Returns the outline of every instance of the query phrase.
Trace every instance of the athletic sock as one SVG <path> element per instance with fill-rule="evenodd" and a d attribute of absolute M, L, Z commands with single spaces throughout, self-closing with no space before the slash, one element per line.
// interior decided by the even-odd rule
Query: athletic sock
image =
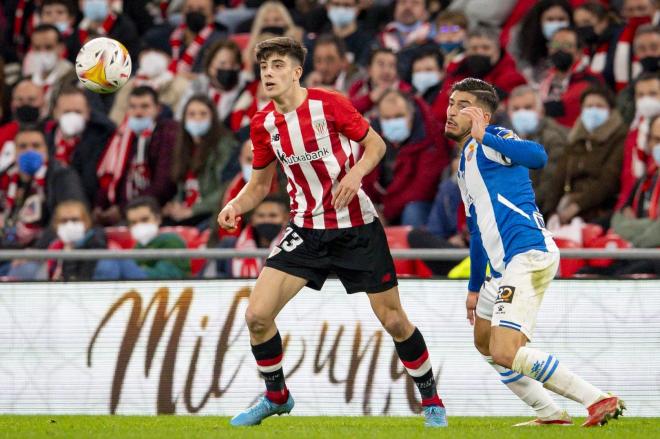
<path fill-rule="evenodd" d="M 266 391 L 265 396 L 271 401 L 276 404 L 283 404 L 288 400 L 289 392 L 286 386 L 282 366 L 283 353 L 282 348 L 282 340 L 278 331 L 271 339 L 263 343 L 256 345 L 252 345 L 252 352 L 256 360 L 258 369 L 261 375 L 265 379 Z"/>
<path fill-rule="evenodd" d="M 582 404 L 586 407 L 588 407 L 607 395 L 597 388 L 566 368 L 552 355 L 533 348 L 521 347 L 517 352 L 513 362 L 512 369 L 517 372 L 521 373 L 542 383 L 544 387 L 558 394 L 566 397 Z"/>
<path fill-rule="evenodd" d="M 507 386 L 515 395 L 535 411 L 538 418 L 545 420 L 558 418 L 561 414 L 561 410 L 555 403 L 550 395 L 539 382 L 532 379 L 526 376 L 494 363 L 491 356 L 483 356 L 487 363 L 491 365 L 500 375 L 501 382 Z"/>
<path fill-rule="evenodd" d="M 396 350 L 399 357 L 407 371 L 414 381 L 421 394 L 422 402 L 422 406 L 437 406 L 444 407 L 442 402 L 437 393 L 436 385 L 428 352 L 423 336 L 416 327 L 413 333 L 408 339 L 401 342 L 394 341 Z"/>

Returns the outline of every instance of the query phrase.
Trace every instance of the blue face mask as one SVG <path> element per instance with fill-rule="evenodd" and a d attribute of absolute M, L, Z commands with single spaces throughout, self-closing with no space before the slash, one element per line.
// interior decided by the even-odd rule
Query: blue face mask
<path fill-rule="evenodd" d="M 406 140 L 410 135 L 410 131 L 406 117 L 398 117 L 400 118 L 385 119 L 381 119 L 380 122 L 382 128 L 383 136 L 388 140 L 393 143 L 400 143 Z"/>
<path fill-rule="evenodd" d="M 536 132 L 539 124 L 539 117 L 538 113 L 532 110 L 519 110 L 514 112 L 511 116 L 511 120 L 514 130 L 519 134 L 524 135 L 522 136 L 533 134 Z"/>
<path fill-rule="evenodd" d="M 209 131 L 211 124 L 210 118 L 209 119 L 201 120 L 197 121 L 193 120 L 187 120 L 185 123 L 185 128 L 188 133 L 192 136 L 196 137 L 200 137 L 204 135 Z"/>
<path fill-rule="evenodd" d="M 70 26 L 68 22 L 64 21 L 60 21 L 53 24 L 55 25 L 55 26 L 61 34 L 64 33 L 70 29 Z"/>
<path fill-rule="evenodd" d="M 446 54 L 455 50 L 456 49 L 460 48 L 464 45 L 462 41 L 458 41 L 456 42 L 444 42 L 438 43 L 439 48 Z"/>
<path fill-rule="evenodd" d="M 132 130 L 136 134 L 140 134 L 144 131 L 152 127 L 153 121 L 151 117 L 146 116 L 144 117 L 129 117 L 128 122 L 128 128 Z"/>
<path fill-rule="evenodd" d="M 656 144 L 653 148 L 652 151 L 652 155 L 657 166 L 660 167 L 660 144 Z"/>
<path fill-rule="evenodd" d="M 418 92 L 423 94 L 430 88 L 436 85 L 440 82 L 440 74 L 435 71 L 422 71 L 420 72 L 416 72 L 412 74 L 412 84 Z"/>
<path fill-rule="evenodd" d="M 609 110 L 604 108 L 592 107 L 587 107 L 582 110 L 581 116 L 581 120 L 586 129 L 591 133 L 606 122 L 609 117 Z"/>
<path fill-rule="evenodd" d="M 44 162 L 42 155 L 32 149 L 21 154 L 18 158 L 18 162 L 19 170 L 25 174 L 32 176 L 34 176 L 39 169 L 40 169 Z"/>
<path fill-rule="evenodd" d="M 83 5 L 83 13 L 86 18 L 92 21 L 99 22 L 103 21 L 107 17 L 109 12 L 108 7 L 107 0 L 86 0 Z"/>
<path fill-rule="evenodd" d="M 543 34 L 547 41 L 550 41 L 555 32 L 561 29 L 565 28 L 569 26 L 569 22 L 565 21 L 549 21 L 542 24 L 542 30 Z"/>
<path fill-rule="evenodd" d="M 355 19 L 357 15 L 357 11 L 355 8 L 347 7 L 330 7 L 327 12 L 328 18 L 335 27 L 343 28 L 351 24 Z"/>

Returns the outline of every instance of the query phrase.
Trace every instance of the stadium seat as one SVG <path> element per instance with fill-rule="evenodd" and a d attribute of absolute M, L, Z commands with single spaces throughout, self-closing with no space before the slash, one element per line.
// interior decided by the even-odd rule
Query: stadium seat
<path fill-rule="evenodd" d="M 589 247 L 590 243 L 604 234 L 604 230 L 603 227 L 597 224 L 585 223 L 582 229 L 582 243 L 583 247 Z"/>
<path fill-rule="evenodd" d="M 394 262 L 396 272 L 398 277 L 419 277 L 428 278 L 432 277 L 432 271 L 420 260 L 395 259 Z M 385 228 L 387 238 L 390 249 L 409 249 L 408 236 L 413 227 L 409 226 L 390 226 Z"/>
<path fill-rule="evenodd" d="M 250 38 L 250 33 L 238 33 L 230 36 L 230 39 L 234 41 L 239 47 L 243 52 L 247 48 Z"/>
<path fill-rule="evenodd" d="M 115 227 L 106 227 L 104 230 L 108 241 L 112 241 L 123 249 L 131 249 L 135 247 L 136 241 L 132 237 L 128 228 L 123 226 L 119 226 Z"/>
<path fill-rule="evenodd" d="M 609 231 L 608 233 L 593 240 L 585 247 L 592 248 L 603 248 L 607 249 L 626 248 L 632 247 L 632 245 L 615 233 Z M 614 261 L 611 259 L 592 259 L 588 261 L 588 265 L 595 267 L 609 267 Z"/>
<path fill-rule="evenodd" d="M 560 278 L 569 278 L 573 276 L 576 272 L 586 264 L 585 260 L 579 259 L 572 259 L 562 258 L 560 261 Z M 579 244 L 574 241 L 568 239 L 560 238 L 554 238 L 557 245 L 561 249 L 566 249 L 581 248 Z"/>
<path fill-rule="evenodd" d="M 160 233 L 174 233 L 180 236 L 185 242 L 187 247 L 190 248 L 195 244 L 199 235 L 199 231 L 196 227 L 178 226 L 171 227 L 163 227 L 160 229 Z"/>

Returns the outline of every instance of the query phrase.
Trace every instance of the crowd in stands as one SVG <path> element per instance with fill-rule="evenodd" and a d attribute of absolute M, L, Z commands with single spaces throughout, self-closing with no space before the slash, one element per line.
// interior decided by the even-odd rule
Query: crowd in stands
<path fill-rule="evenodd" d="M 386 141 L 388 149 L 381 163 L 362 182 L 377 207 L 381 221 L 395 234 L 403 230 L 407 247 L 465 248 L 470 245 L 456 175 L 461 147 L 442 136 L 451 86 L 465 77 L 478 77 L 494 85 L 502 101 L 493 122 L 512 129 L 519 137 L 543 143 L 550 159 L 545 169 L 530 171 L 540 211 L 562 246 L 660 247 L 660 0 L 170 0 L 5 0 L 0 6 L 0 249 L 52 249 L 53 260 L 44 262 L 0 261 L 0 276 L 5 279 L 58 280 L 184 278 L 192 276 L 255 277 L 263 261 L 251 258 L 212 262 L 181 259 L 58 261 L 56 252 L 69 249 L 138 248 L 164 249 L 210 247 L 248 249 L 273 247 L 288 219 L 287 178 L 280 172 L 274 179 L 269 197 L 232 233 L 219 230 L 214 218 L 222 206 L 242 189 L 251 174 L 250 118 L 267 103 L 253 51 L 256 44 L 274 36 L 289 36 L 302 42 L 308 51 L 302 83 L 308 87 L 322 87 L 343 92 Z M 115 94 L 96 94 L 82 88 L 73 69 L 77 52 L 86 41 L 101 35 L 122 41 L 133 58 L 133 73 L 127 84 Z M 583 275 L 660 275 L 660 264 L 649 261 L 574 266 Z M 448 274 L 450 263 L 427 263 L 427 272 Z"/>

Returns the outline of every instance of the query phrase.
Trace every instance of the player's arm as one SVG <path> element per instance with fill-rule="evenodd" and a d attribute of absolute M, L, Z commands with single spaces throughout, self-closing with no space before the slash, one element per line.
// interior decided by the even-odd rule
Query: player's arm
<path fill-rule="evenodd" d="M 471 118 L 472 122 L 471 136 L 481 143 L 486 145 L 491 148 L 500 153 L 507 158 L 513 163 L 532 169 L 539 169 L 544 167 L 547 162 L 547 155 L 542 145 L 532 141 L 519 139 L 513 136 L 509 138 L 504 138 L 493 134 L 486 131 L 487 123 L 482 109 L 478 107 L 468 107 L 460 110 Z"/>
<path fill-rule="evenodd" d="M 468 294 L 466 301 L 467 318 L 471 325 L 474 325 L 476 316 L 476 308 L 480 289 L 485 281 L 487 258 L 482 243 L 481 236 L 476 224 L 471 216 L 467 216 L 466 220 L 470 234 L 470 277 L 468 287 Z"/>

